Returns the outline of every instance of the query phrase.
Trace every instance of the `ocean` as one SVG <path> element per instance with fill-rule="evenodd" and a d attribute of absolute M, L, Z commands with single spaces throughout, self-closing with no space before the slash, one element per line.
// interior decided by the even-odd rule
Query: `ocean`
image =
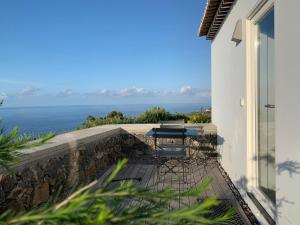
<path fill-rule="evenodd" d="M 11 131 L 14 127 L 18 127 L 20 132 L 28 134 L 37 135 L 53 132 L 57 134 L 74 130 L 81 125 L 89 115 L 98 116 L 104 116 L 109 112 L 115 110 L 120 111 L 127 116 L 135 116 L 156 105 L 144 104 L 137 104 L 135 105 L 102 105 L 80 106 L 55 106 L 33 107 L 0 107 L 0 128 L 4 127 L 7 132 Z M 162 104 L 164 105 L 158 105 L 173 113 L 177 112 L 182 113 L 187 113 L 201 110 L 201 108 L 206 108 L 210 105 L 198 104 Z"/>

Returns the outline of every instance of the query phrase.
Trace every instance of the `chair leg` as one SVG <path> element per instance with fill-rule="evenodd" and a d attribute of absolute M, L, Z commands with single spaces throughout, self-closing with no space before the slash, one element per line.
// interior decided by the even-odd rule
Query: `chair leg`
<path fill-rule="evenodd" d="M 186 183 L 185 174 L 185 164 L 184 160 L 181 160 L 182 162 L 183 178 L 183 182 Z"/>

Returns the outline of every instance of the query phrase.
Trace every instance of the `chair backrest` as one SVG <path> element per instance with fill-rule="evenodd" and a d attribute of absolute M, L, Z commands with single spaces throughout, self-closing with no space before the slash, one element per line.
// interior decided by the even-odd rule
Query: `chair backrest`
<path fill-rule="evenodd" d="M 185 128 L 153 128 L 154 135 L 152 135 L 156 138 L 164 137 L 165 138 L 180 138 L 184 139 L 185 138 L 185 134 L 186 130 Z"/>
<path fill-rule="evenodd" d="M 184 125 L 174 124 L 162 124 L 161 123 L 160 128 L 182 128 L 180 129 L 184 128 Z"/>

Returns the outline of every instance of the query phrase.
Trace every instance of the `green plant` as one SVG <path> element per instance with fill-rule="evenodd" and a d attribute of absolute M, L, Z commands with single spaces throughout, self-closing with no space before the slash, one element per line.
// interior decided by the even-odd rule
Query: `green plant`
<path fill-rule="evenodd" d="M 170 201 L 178 201 L 178 194 L 175 190 L 168 188 L 158 191 L 152 191 L 146 188 L 138 187 L 134 186 L 131 181 L 121 182 L 120 185 L 112 189 L 107 188 L 110 183 L 126 164 L 126 160 L 122 160 L 117 165 L 113 173 L 99 186 L 96 181 L 80 189 L 68 197 L 63 202 L 42 207 L 26 212 L 15 212 L 9 211 L 0 215 L 0 224 L 8 224 L 12 225 L 17 224 L 78 224 L 120 225 L 159 224 L 164 225 L 171 224 L 175 225 L 210 224 L 229 224 L 235 212 L 232 208 L 222 216 L 218 217 L 211 217 L 212 208 L 218 204 L 217 200 L 209 198 L 188 208 L 174 209 L 169 209 L 169 205 Z M 206 180 L 200 185 L 188 191 L 181 193 L 182 197 L 193 197 L 201 195 L 210 184 L 211 180 Z"/>
<path fill-rule="evenodd" d="M 188 122 L 191 123 L 210 123 L 211 121 L 211 117 L 210 113 L 204 112 L 194 112 L 192 113 L 191 113 L 187 115 L 188 119 Z"/>
<path fill-rule="evenodd" d="M 107 114 L 107 118 L 118 118 L 122 120 L 124 119 L 124 116 L 122 112 L 112 111 L 113 112 L 110 112 Z"/>
<path fill-rule="evenodd" d="M 188 120 L 188 116 L 185 114 L 176 112 L 173 116 L 172 114 L 173 120 L 184 120 L 184 122 L 187 122 Z"/>
<path fill-rule="evenodd" d="M 173 118 L 172 114 L 164 109 L 165 108 L 156 107 L 154 107 L 150 109 L 145 111 L 145 112 L 141 114 L 136 118 L 136 122 L 139 123 L 158 123 L 161 121 L 168 120 L 172 120 Z"/>
<path fill-rule="evenodd" d="M 210 113 L 202 112 L 195 112 L 187 114 L 179 113 L 172 114 L 163 108 L 158 107 L 154 107 L 147 110 L 141 114 L 135 117 L 124 116 L 122 112 L 113 111 L 108 113 L 106 117 L 100 117 L 88 116 L 84 123 L 77 129 L 83 129 L 92 127 L 97 126 L 111 124 L 122 124 L 145 123 L 158 123 L 162 121 L 171 120 L 183 120 L 190 123 L 210 123 L 211 119 Z"/>
<path fill-rule="evenodd" d="M 26 148 L 38 146 L 44 143 L 48 140 L 54 137 L 55 135 L 54 133 L 50 133 L 46 135 L 41 136 L 37 141 L 35 137 L 26 135 L 22 135 L 18 136 L 18 128 L 14 128 L 10 133 L 6 135 L 3 128 L 0 131 L 0 166 L 7 170 L 7 171 L 11 171 L 9 164 L 16 161 L 19 156 L 21 155 L 20 150 Z"/>
<path fill-rule="evenodd" d="M 88 116 L 85 122 L 81 124 L 81 126 L 77 129 L 83 129 L 97 126 L 111 124 L 127 124 L 134 123 L 135 121 L 135 119 L 131 117 L 120 116 L 122 115 L 120 114 L 116 115 L 112 114 L 108 114 L 107 117 L 98 117 Z"/>

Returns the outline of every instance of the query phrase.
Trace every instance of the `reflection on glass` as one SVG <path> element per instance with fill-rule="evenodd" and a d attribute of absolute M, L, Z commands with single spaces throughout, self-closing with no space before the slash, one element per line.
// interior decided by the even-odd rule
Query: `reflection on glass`
<path fill-rule="evenodd" d="M 273 9 L 258 22 L 258 39 L 259 43 L 258 48 L 258 97 L 258 113 L 257 111 L 258 119 L 257 127 L 258 135 L 258 175 L 259 186 L 263 193 L 273 202 L 275 202 L 275 114 L 275 102 L 274 79 L 274 11 Z"/>

